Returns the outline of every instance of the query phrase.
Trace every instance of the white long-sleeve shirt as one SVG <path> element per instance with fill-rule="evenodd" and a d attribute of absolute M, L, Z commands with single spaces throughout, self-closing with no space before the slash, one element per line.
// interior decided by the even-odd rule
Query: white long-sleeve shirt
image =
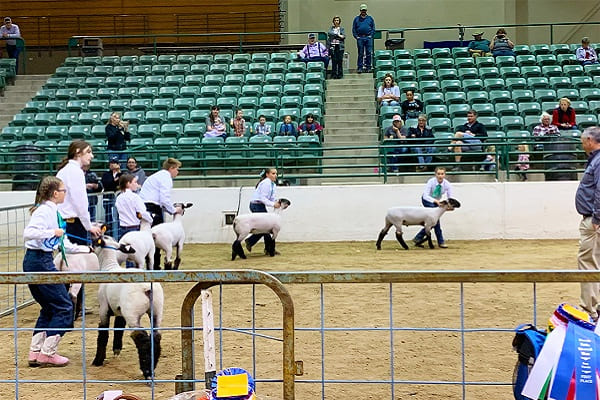
<path fill-rule="evenodd" d="M 126 191 L 117 196 L 115 203 L 119 216 L 119 224 L 124 227 L 139 226 L 140 224 L 140 220 L 137 216 L 138 212 L 145 221 L 152 223 L 152 216 L 147 211 L 144 203 L 139 195 L 128 189 Z"/>
<path fill-rule="evenodd" d="M 149 176 L 145 181 L 140 194 L 140 196 L 144 202 L 149 202 L 161 206 L 166 211 L 172 215 L 176 212 L 171 200 L 171 193 L 173 185 L 173 181 L 171 175 L 168 170 L 163 169 Z"/>
<path fill-rule="evenodd" d="M 24 229 L 23 236 L 26 248 L 51 252 L 59 246 L 60 241 L 56 239 L 51 247 L 48 239 L 55 238 L 55 230 L 59 228 L 58 223 L 58 207 L 53 201 L 45 201 L 34 211 L 26 228 Z M 70 253 L 90 252 L 88 247 L 74 244 L 65 237 L 64 242 L 65 250 Z"/>
<path fill-rule="evenodd" d="M 2 25 L 0 28 L 0 37 L 2 37 L 6 33 L 8 38 L 17 38 L 21 37 L 20 30 L 17 24 L 12 23 L 10 29 L 8 29 L 6 25 Z M 12 39 L 9 39 L 5 42 L 10 45 L 16 45 L 16 40 Z"/>
<path fill-rule="evenodd" d="M 92 227 L 88 210 L 88 199 L 86 189 L 85 175 L 79 163 L 74 160 L 69 160 L 67 164 L 55 175 L 62 180 L 67 190 L 65 201 L 57 207 L 64 219 L 75 218 L 79 218 L 84 228 L 89 231 Z"/>
<path fill-rule="evenodd" d="M 274 203 L 276 199 L 276 184 L 267 177 L 260 182 L 255 190 L 251 202 L 261 202 L 266 206 L 273 207 Z"/>
<path fill-rule="evenodd" d="M 434 190 L 439 183 L 437 178 L 433 177 L 427 181 L 423 194 L 423 199 L 430 202 L 434 203 L 434 199 L 432 196 Z M 441 197 L 444 197 L 444 193 L 447 199 L 452 197 L 452 189 L 451 185 L 449 181 L 443 178 L 441 185 Z M 441 199 L 436 199 L 439 200 Z"/>

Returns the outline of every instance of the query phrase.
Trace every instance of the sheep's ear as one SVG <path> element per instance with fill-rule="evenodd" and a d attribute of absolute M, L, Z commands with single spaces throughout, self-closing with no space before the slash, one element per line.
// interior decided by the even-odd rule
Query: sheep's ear
<path fill-rule="evenodd" d="M 105 234 L 108 228 L 109 227 L 105 224 L 102 224 L 101 226 L 101 230 L 102 234 Z"/>
<path fill-rule="evenodd" d="M 186 203 L 186 204 L 182 206 L 185 208 L 189 208 L 193 206 L 193 203 Z"/>
<path fill-rule="evenodd" d="M 450 204 L 455 208 L 460 208 L 461 206 L 460 202 L 457 200 L 452 198 L 450 199 L 449 200 Z"/>
<path fill-rule="evenodd" d="M 127 254 L 131 254 L 135 253 L 135 249 L 133 248 L 129 245 L 122 244 L 119 246 L 119 250 L 123 253 Z"/>
<path fill-rule="evenodd" d="M 446 206 L 448 205 L 448 201 L 444 200 L 442 201 L 440 201 L 439 204 L 441 206 Z"/>
<path fill-rule="evenodd" d="M 92 241 L 92 246 L 95 247 L 102 247 L 106 245 L 106 244 L 103 238 L 101 237 L 98 238 L 93 240 Z"/>

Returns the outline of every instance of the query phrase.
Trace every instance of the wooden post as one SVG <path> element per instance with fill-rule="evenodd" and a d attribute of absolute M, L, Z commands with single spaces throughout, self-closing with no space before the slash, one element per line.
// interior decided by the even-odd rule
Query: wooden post
<path fill-rule="evenodd" d="M 203 330 L 203 334 L 205 370 L 205 385 L 207 389 L 211 389 L 211 382 L 216 373 L 216 355 L 215 346 L 214 323 L 214 319 L 212 299 L 212 293 L 211 289 L 201 291 Z"/>

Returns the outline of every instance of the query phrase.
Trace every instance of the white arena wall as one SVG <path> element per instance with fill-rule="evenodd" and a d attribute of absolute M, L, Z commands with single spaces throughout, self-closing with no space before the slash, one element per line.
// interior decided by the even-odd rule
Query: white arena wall
<path fill-rule="evenodd" d="M 574 197 L 578 182 L 499 182 L 495 183 L 453 183 L 454 195 L 462 204 L 461 208 L 445 214 L 442 218 L 445 235 L 449 240 L 508 239 L 578 239 L 578 226 L 580 218 L 574 207 Z M 306 241 L 375 240 L 383 225 L 386 209 L 393 206 L 420 206 L 420 197 L 424 184 L 344 186 L 295 186 L 278 188 L 278 194 L 291 200 L 292 206 L 282 213 L 284 224 L 278 240 L 291 242 Z M 253 192 L 253 187 L 237 188 L 208 188 L 174 189 L 173 201 L 193 202 L 195 206 L 185 212 L 184 223 L 188 242 L 199 243 L 230 243 L 234 238 L 232 227 L 225 224 L 224 211 L 237 211 L 240 198 L 240 213 L 249 213 L 248 204 Z M 0 192 L 0 207 L 31 203 L 34 197 L 34 192 Z M 407 227 L 407 237 L 412 237 L 418 227 Z M 394 240 L 393 228 L 385 239 Z"/>

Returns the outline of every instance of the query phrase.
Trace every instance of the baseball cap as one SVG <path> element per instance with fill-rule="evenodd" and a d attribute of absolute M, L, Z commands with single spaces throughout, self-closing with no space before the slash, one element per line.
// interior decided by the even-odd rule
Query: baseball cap
<path fill-rule="evenodd" d="M 308 38 L 316 38 L 316 34 L 314 33 L 309 33 L 308 36 Z"/>
<path fill-rule="evenodd" d="M 365 10 L 367 10 L 367 5 L 363 3 L 364 4 L 361 4 L 359 9 L 360 11 Z"/>
<path fill-rule="evenodd" d="M 7 22 L 11 22 L 11 18 L 9 17 L 5 17 L 4 20 L 5 24 Z"/>
<path fill-rule="evenodd" d="M 118 163 L 116 164 L 120 163 L 120 161 L 118 157 L 114 157 L 114 156 L 109 159 L 109 163 Z"/>
<path fill-rule="evenodd" d="M 397 114 L 393 116 L 392 119 L 394 121 L 402 121 L 402 119 L 400 115 Z"/>
<path fill-rule="evenodd" d="M 474 36 L 481 36 L 485 33 L 482 31 L 477 31 L 479 32 L 475 32 L 471 35 Z"/>

